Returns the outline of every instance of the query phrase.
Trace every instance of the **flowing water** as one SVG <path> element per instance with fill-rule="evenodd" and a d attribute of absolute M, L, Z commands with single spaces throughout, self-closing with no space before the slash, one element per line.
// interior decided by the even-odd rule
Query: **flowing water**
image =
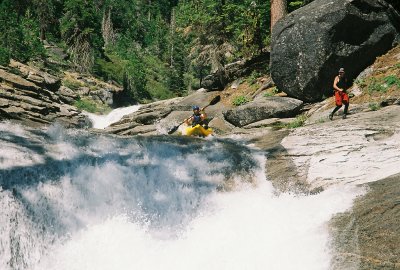
<path fill-rule="evenodd" d="M 115 109 L 106 115 L 99 115 L 91 113 L 85 112 L 85 113 L 89 118 L 93 124 L 93 128 L 99 129 L 103 129 L 108 126 L 120 120 L 123 116 L 137 111 L 140 107 L 140 105 L 131 105 L 133 106 L 119 108 Z"/>
<path fill-rule="evenodd" d="M 277 195 L 264 175 L 265 155 L 237 141 L 212 138 L 207 140 L 170 136 L 123 138 L 112 136 L 90 134 L 86 131 L 66 130 L 56 125 L 42 130 L 33 130 L 4 122 L 0 124 L 0 270 L 28 269 L 33 270 L 73 270 L 190 269 L 251 269 L 305 269 L 329 269 L 330 261 L 329 239 L 327 223 L 334 214 L 349 208 L 359 191 L 349 188 L 330 189 L 314 196 Z"/>

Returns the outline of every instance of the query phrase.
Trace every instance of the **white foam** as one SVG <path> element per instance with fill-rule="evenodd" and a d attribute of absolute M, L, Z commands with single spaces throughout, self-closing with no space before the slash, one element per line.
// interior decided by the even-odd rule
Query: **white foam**
<path fill-rule="evenodd" d="M 26 187 L 16 187 L 17 197 L 9 190 L 0 192 L 0 205 L 4 210 L 0 218 L 6 224 L 0 232 L 0 248 L 10 251 L 9 245 L 24 246 L 23 254 L 2 253 L 7 258 L 0 260 L 0 269 L 10 269 L 8 261 L 12 259 L 20 260 L 21 270 L 25 264 L 36 270 L 82 270 L 181 269 L 219 269 L 320 270 L 329 269 L 331 257 L 328 245 L 329 238 L 327 223 L 335 213 L 344 211 L 350 207 L 354 198 L 363 191 L 350 186 L 336 187 L 312 196 L 298 196 L 283 194 L 277 197 L 271 185 L 265 178 L 263 155 L 253 156 L 258 165 L 249 165 L 250 171 L 241 170 L 236 157 L 225 148 L 223 142 L 203 142 L 212 144 L 213 152 L 201 147 L 194 151 L 189 145 L 176 145 L 160 141 L 119 140 L 107 136 L 79 138 L 55 127 L 48 130 L 50 139 L 32 137 L 40 148 L 46 150 L 42 158 L 52 157 L 59 168 L 51 166 L 49 170 L 60 170 L 48 175 L 55 178 L 38 180 L 28 178 L 23 170 L 21 176 L 30 181 Z M 237 184 L 231 192 L 216 192 L 216 187 L 226 180 L 226 176 L 239 178 L 245 172 L 256 179 L 252 184 Z M 68 160 L 67 167 L 57 159 L 57 155 Z M 42 238 L 43 231 L 49 232 L 49 238 Z M 20 220 L 11 223 L 16 212 Z M 39 167 L 42 176 L 46 176 L 45 168 Z M 13 241 L 9 241 L 9 234 L 17 235 Z M 230 175 L 239 166 L 238 174 Z M 15 206 L 9 207 L 11 197 Z M 6 141 L 0 141 L 2 146 L 7 145 Z M 81 155 L 76 157 L 79 148 Z"/>
<path fill-rule="evenodd" d="M 255 269 L 287 270 L 291 269 L 306 270 L 316 270 L 329 269 L 330 257 L 328 246 L 329 235 L 326 224 L 334 213 L 343 211 L 350 207 L 353 199 L 360 191 L 353 188 L 326 191 L 318 195 L 299 197 L 286 194 L 279 197 L 272 196 L 272 187 L 266 182 L 261 182 L 257 188 L 245 187 L 241 190 L 231 193 L 217 193 L 210 197 L 200 213 L 181 234 L 178 238 L 167 235 L 150 233 L 146 227 L 137 224 L 122 216 L 114 217 L 100 224 L 94 225 L 72 236 L 70 240 L 57 247 L 54 254 L 44 260 L 37 270 L 48 269 L 67 270 L 82 269 L 111 270 L 145 269 L 186 270 L 206 269 L 215 270 L 228 269 L 232 270 Z"/>
<path fill-rule="evenodd" d="M 130 114 L 137 111 L 140 107 L 140 105 L 134 105 L 129 107 L 119 108 L 115 109 L 108 114 L 106 115 L 99 115 L 91 113 L 85 112 L 85 114 L 89 117 L 93 124 L 93 127 L 97 129 L 103 129 L 116 122 L 122 119 L 123 116 Z"/>

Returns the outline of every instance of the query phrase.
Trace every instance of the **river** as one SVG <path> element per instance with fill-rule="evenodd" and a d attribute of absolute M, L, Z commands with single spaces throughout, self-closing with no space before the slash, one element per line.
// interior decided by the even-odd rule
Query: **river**
<path fill-rule="evenodd" d="M 164 135 L 144 137 L 122 138 L 117 136 L 93 134 L 85 130 L 65 129 L 57 125 L 35 130 L 8 122 L 0 122 L 0 269 L 65 270 L 191 269 L 239 269 L 314 270 L 329 269 L 331 259 L 327 223 L 333 215 L 349 208 L 355 198 L 361 191 L 353 188 L 335 187 L 316 195 L 277 194 L 265 175 L 265 153 L 249 146 L 239 139 L 199 139 Z"/>

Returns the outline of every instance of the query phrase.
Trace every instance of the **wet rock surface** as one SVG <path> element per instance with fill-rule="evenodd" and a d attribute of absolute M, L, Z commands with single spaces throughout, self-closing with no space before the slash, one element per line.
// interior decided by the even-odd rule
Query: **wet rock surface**
<path fill-rule="evenodd" d="M 400 173 L 381 180 L 367 184 L 368 192 L 365 196 L 357 199 L 352 209 L 348 212 L 336 216 L 331 222 L 332 238 L 332 245 L 335 251 L 332 269 L 354 269 L 365 270 L 378 269 L 391 270 L 400 269 L 400 178 Z"/>

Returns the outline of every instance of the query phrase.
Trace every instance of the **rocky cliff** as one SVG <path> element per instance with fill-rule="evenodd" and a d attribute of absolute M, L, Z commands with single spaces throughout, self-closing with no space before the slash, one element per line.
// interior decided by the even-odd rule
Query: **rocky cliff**
<path fill-rule="evenodd" d="M 108 107 L 113 106 L 114 98 L 117 94 L 122 92 L 122 88 L 112 84 L 104 82 L 89 76 L 82 75 L 72 72 L 66 70 L 56 75 L 51 74 L 52 70 L 45 70 L 34 66 L 21 63 L 11 60 L 9 66 L 5 67 L 0 66 L 0 119 L 12 119 L 28 125 L 47 125 L 57 122 L 67 127 L 85 127 L 90 126 L 90 123 L 80 109 L 75 106 L 79 101 L 88 100 L 93 104 L 103 104 Z"/>

